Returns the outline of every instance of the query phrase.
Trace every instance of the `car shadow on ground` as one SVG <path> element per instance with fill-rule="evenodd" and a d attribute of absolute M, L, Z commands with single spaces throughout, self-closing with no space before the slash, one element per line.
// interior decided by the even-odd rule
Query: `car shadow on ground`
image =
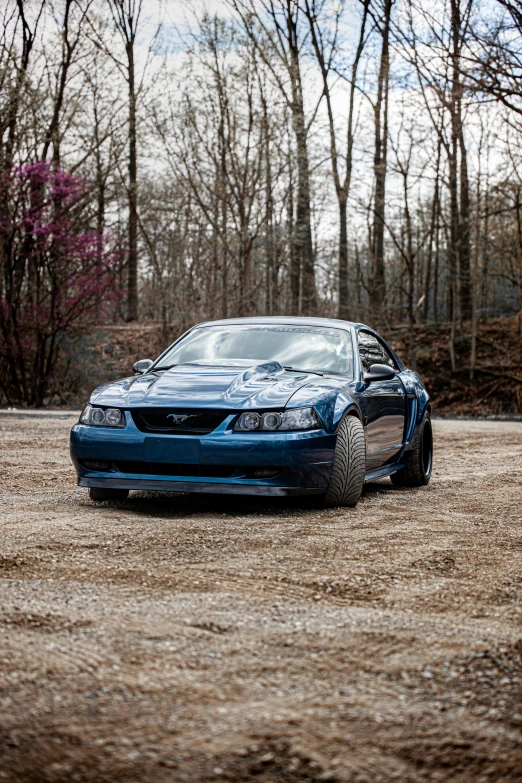
<path fill-rule="evenodd" d="M 85 499 L 85 503 L 101 511 L 105 508 L 116 508 L 142 516 L 165 517 L 182 517 L 204 514 L 217 514 L 223 516 L 257 516 L 261 515 L 282 516 L 308 511 L 335 513 L 336 508 L 324 508 L 321 495 L 273 498 L 269 497 L 187 493 L 133 491 L 126 500 L 119 502 L 95 502 Z M 395 490 L 390 481 L 386 479 L 372 482 L 365 485 L 361 502 L 367 497 L 390 493 Z M 352 510 L 356 513 L 356 508 Z"/>
<path fill-rule="evenodd" d="M 242 496 L 210 494 L 155 492 L 136 492 L 130 494 L 127 500 L 120 502 L 111 502 L 95 503 L 86 499 L 86 503 L 103 511 L 104 508 L 117 508 L 141 516 L 166 517 L 182 517 L 213 514 L 232 517 L 261 515 L 282 516 L 307 510 L 321 510 L 322 506 L 319 496 L 270 498 L 251 496 Z"/>
<path fill-rule="evenodd" d="M 365 484 L 362 497 L 380 494 L 389 494 L 397 491 L 397 489 L 391 482 L 389 476 L 366 483 Z"/>

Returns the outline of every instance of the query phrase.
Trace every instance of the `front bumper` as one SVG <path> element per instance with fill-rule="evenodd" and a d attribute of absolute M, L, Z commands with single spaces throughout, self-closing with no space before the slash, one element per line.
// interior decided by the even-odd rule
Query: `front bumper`
<path fill-rule="evenodd" d="M 230 415 L 214 432 L 203 436 L 149 435 L 137 429 L 130 414 L 126 411 L 126 425 L 125 429 L 74 425 L 71 432 L 70 450 L 80 486 L 137 490 L 153 490 L 278 496 L 320 494 L 326 492 L 333 462 L 336 436 L 321 430 L 298 432 L 266 433 L 233 432 L 231 426 L 237 415 Z M 108 461 L 110 469 L 103 471 L 87 469 L 81 462 L 88 459 Z M 253 472 L 271 468 L 276 475 L 269 478 L 255 478 Z M 216 475 L 227 471 L 230 466 L 230 476 Z"/>

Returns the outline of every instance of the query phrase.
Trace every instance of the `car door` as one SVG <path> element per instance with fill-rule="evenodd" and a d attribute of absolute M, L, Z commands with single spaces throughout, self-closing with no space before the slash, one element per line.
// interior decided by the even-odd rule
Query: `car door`
<path fill-rule="evenodd" d="M 367 448 L 367 470 L 378 468 L 392 461 L 401 448 L 404 440 L 406 407 L 406 396 L 399 376 L 387 381 L 375 381 L 365 385 L 361 395 L 361 404 L 366 432 Z M 361 375 L 368 370 L 373 363 L 386 364 L 398 370 L 393 358 L 384 345 L 371 333 L 361 330 L 358 334 L 358 344 L 361 369 Z"/>

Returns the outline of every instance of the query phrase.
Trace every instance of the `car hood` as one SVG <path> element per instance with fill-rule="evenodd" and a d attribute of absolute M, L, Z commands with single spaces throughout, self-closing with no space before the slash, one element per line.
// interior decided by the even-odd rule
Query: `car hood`
<path fill-rule="evenodd" d="M 293 395 L 304 386 L 319 379 L 317 375 L 305 372 L 287 371 L 277 362 L 270 362 L 253 366 L 230 364 L 224 365 L 216 362 L 211 364 L 186 363 L 162 372 L 154 372 L 105 384 L 94 391 L 89 403 L 122 408 L 148 407 L 211 408 L 237 410 L 285 407 Z"/>

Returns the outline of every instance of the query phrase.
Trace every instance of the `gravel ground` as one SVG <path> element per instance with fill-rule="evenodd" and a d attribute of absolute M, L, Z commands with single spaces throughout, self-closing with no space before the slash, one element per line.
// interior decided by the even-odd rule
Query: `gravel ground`
<path fill-rule="evenodd" d="M 66 444 L 73 416 L 23 416 L 0 414 L 0 485 L 2 520 L 0 551 L 0 780 L 21 782 L 188 781 L 353 781 L 373 783 L 380 781 L 522 781 L 522 423 L 435 421 L 436 471 L 429 488 L 395 491 L 387 479 L 370 485 L 356 510 L 322 510 L 309 501 L 272 501 L 135 493 L 124 503 L 95 505 L 76 484 Z"/>

